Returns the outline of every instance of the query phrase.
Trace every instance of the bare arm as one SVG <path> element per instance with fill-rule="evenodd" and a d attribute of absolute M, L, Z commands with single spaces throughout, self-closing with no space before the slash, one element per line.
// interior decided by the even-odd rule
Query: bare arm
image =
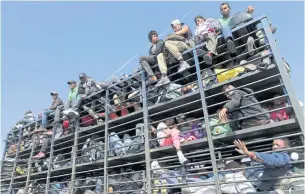
<path fill-rule="evenodd" d="M 183 36 L 184 35 L 189 31 L 189 27 L 187 26 L 183 26 L 181 30 L 174 33 L 177 35 Z"/>

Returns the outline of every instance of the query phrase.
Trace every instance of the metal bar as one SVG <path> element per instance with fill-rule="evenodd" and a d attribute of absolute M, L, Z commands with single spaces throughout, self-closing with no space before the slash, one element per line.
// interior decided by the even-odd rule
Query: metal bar
<path fill-rule="evenodd" d="M 210 127 L 209 118 L 206 101 L 205 98 L 205 94 L 201 77 L 200 72 L 199 60 L 198 59 L 196 50 L 193 50 L 193 54 L 194 56 L 196 69 L 197 75 L 198 83 L 201 99 L 202 107 L 205 121 L 208 143 L 210 151 L 212 162 L 213 170 L 215 179 L 216 187 L 216 192 L 217 194 L 221 194 L 221 191 L 219 181 L 218 172 L 214 148 L 211 132 Z"/>
<path fill-rule="evenodd" d="M 150 132 L 148 122 L 148 110 L 147 97 L 145 77 L 145 73 L 143 71 L 141 76 L 142 80 L 142 89 L 143 107 L 143 111 L 144 129 L 144 141 L 145 153 L 146 177 L 146 182 L 144 187 L 146 188 L 147 194 L 151 194 L 151 181 L 150 165 L 151 159 L 150 152 L 147 150 L 150 150 L 150 142 L 149 140 L 150 136 Z"/>
<path fill-rule="evenodd" d="M 273 35 L 270 29 L 269 22 L 267 18 L 263 18 L 261 21 L 262 24 L 267 37 L 266 41 L 267 40 L 270 46 L 271 52 L 272 52 L 278 68 L 284 83 L 286 87 L 287 92 L 291 101 L 296 117 L 299 123 L 301 129 L 304 134 L 304 114 L 300 106 L 299 101 L 296 95 L 294 90 L 290 79 L 286 72 L 285 66 L 281 56 L 280 54 Z"/>
<path fill-rule="evenodd" d="M 16 151 L 14 163 L 13 168 L 12 175 L 10 183 L 9 192 L 7 193 L 11 193 L 13 180 L 15 172 L 17 160 L 16 160 L 18 156 L 20 148 L 21 136 L 21 134 L 23 127 L 19 129 L 19 138 L 17 146 L 17 150 Z"/>
<path fill-rule="evenodd" d="M 51 166 L 53 156 L 53 152 L 54 140 L 56 132 L 56 130 L 55 132 L 53 127 L 53 132 L 51 142 L 50 152 L 49 161 L 48 169 L 47 178 L 46 189 L 46 193 L 44 194 L 48 194 L 50 179 L 51 168 L 52 164 Z"/>
<path fill-rule="evenodd" d="M 71 179 L 70 183 L 71 183 L 69 186 L 69 190 L 70 190 L 72 194 L 73 192 L 73 185 L 75 177 L 76 165 L 76 153 L 78 142 L 78 137 L 79 123 L 79 119 L 77 119 L 79 118 L 75 119 L 74 123 L 75 129 L 74 144 L 72 149 L 73 157 L 72 170 Z"/>
<path fill-rule="evenodd" d="M 106 93 L 106 97 L 105 118 L 105 136 L 104 153 L 104 193 L 107 194 L 108 192 L 108 168 L 107 170 L 108 164 L 108 145 L 109 147 L 108 143 L 109 137 L 108 139 L 108 134 L 109 116 L 109 109 L 107 105 L 109 102 L 109 90 L 107 87 Z"/>
<path fill-rule="evenodd" d="M 33 156 L 33 154 L 35 150 L 36 145 L 34 141 L 33 144 L 31 151 L 29 160 L 28 164 L 27 173 L 26 185 L 25 189 L 25 193 L 27 193 L 27 191 L 29 184 L 31 172 L 31 163 L 32 165 L 31 161 Z M 32 139 L 33 141 L 33 136 Z"/>

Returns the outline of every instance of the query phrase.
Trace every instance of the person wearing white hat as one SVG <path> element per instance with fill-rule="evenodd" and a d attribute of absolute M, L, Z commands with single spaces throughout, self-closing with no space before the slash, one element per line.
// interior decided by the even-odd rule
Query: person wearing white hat
<path fill-rule="evenodd" d="M 192 34 L 190 30 L 189 26 L 185 25 L 180 20 L 176 19 L 171 22 L 171 26 L 173 30 L 176 33 L 168 35 L 164 41 L 165 42 L 164 46 L 173 57 L 178 61 L 179 61 L 179 65 L 178 72 L 181 73 L 188 69 L 191 66 L 183 59 L 182 54 L 183 52 L 191 47 L 190 42 L 191 37 L 192 39 Z M 156 85 L 156 87 L 159 87 L 167 84 L 171 82 L 170 81 L 167 76 L 167 67 L 165 57 L 164 58 L 164 53 L 160 53 L 157 57 L 157 59 L 162 76 L 160 80 Z"/>

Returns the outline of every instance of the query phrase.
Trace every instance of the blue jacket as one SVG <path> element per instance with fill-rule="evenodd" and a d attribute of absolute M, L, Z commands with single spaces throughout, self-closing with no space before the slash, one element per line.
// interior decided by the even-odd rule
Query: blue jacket
<path fill-rule="evenodd" d="M 258 168 L 246 169 L 246 177 L 248 180 L 259 179 L 276 178 L 281 176 L 285 176 L 287 173 L 291 168 L 291 164 L 288 163 L 292 160 L 291 159 L 288 153 L 284 152 L 276 153 L 263 153 L 255 152 L 256 156 L 263 161 L 262 163 L 254 162 L 251 164 L 252 166 L 261 164 L 264 165 L 264 168 Z M 258 181 L 252 182 L 252 184 L 262 191 L 266 191 L 271 190 L 272 186 L 279 180 L 261 180 L 263 181 Z"/>

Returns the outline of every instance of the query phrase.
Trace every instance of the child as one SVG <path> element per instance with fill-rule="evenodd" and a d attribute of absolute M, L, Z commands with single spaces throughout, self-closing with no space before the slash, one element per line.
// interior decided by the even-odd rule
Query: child
<path fill-rule="evenodd" d="M 181 140 L 184 141 L 184 139 L 179 138 L 180 132 L 176 127 L 174 127 L 170 129 L 168 126 L 172 126 L 170 125 L 174 124 L 174 119 L 169 119 L 165 122 L 167 123 L 163 122 L 159 123 L 156 130 L 153 126 L 152 129 L 152 131 L 157 134 L 158 142 L 160 146 L 160 147 L 174 145 L 174 146 L 176 149 L 178 158 L 180 163 L 183 164 L 187 162 L 187 160 L 183 154 L 180 147 Z"/>
<path fill-rule="evenodd" d="M 274 121 L 280 121 L 287 120 L 289 119 L 289 115 L 286 111 L 285 109 L 281 109 L 283 110 L 279 110 L 272 112 L 270 112 L 270 119 L 272 119 Z M 285 97 L 281 97 L 281 98 L 274 99 L 271 103 L 269 110 L 277 109 L 282 107 L 286 107 L 287 105 L 287 103 L 285 101 Z M 273 94 L 272 97 L 273 98 L 279 97 L 281 95 L 277 94 Z"/>

